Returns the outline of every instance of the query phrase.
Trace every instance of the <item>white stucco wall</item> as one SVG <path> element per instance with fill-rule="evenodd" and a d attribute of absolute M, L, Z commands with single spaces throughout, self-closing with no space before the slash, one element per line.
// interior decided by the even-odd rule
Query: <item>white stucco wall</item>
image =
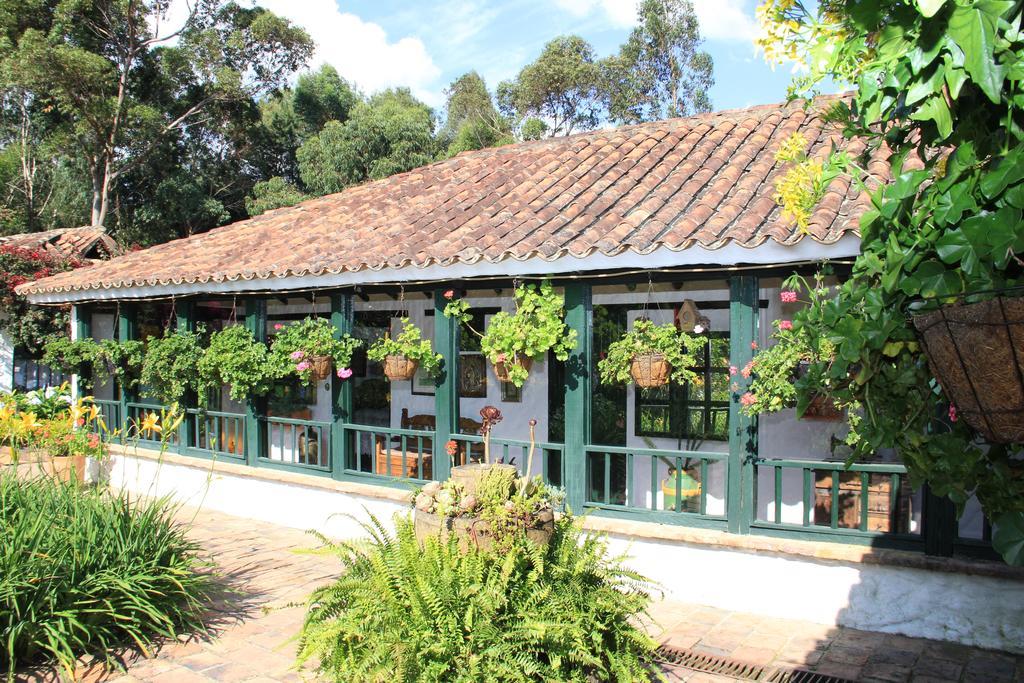
<path fill-rule="evenodd" d="M 14 372 L 14 349 L 13 345 L 5 333 L 2 323 L 0 323 L 0 391 L 4 391 L 8 392 L 13 390 Z"/>
<path fill-rule="evenodd" d="M 629 555 L 629 565 L 661 585 L 667 597 L 687 602 L 771 616 L 949 641 L 1024 653 L 1024 582 L 1002 579 L 850 562 L 818 561 L 798 556 L 753 552 L 654 540 L 640 540 L 611 535 L 608 540 L 612 551 Z M 385 521 L 409 509 L 398 502 L 304 486 L 215 473 L 206 461 L 186 466 L 114 454 L 108 466 L 111 486 L 142 495 L 170 495 L 190 505 L 301 529 L 315 529 L 338 539 L 363 535 L 357 520 L 367 520 L 370 513 Z"/>

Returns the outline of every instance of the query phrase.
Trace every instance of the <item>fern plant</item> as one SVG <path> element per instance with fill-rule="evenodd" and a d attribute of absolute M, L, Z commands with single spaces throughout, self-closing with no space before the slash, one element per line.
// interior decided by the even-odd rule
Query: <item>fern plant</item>
<path fill-rule="evenodd" d="M 623 567 L 621 558 L 612 558 L 601 538 L 580 532 L 569 517 L 559 520 L 551 544 L 543 548 L 524 540 L 509 552 L 495 553 L 473 549 L 461 553 L 454 537 L 417 542 L 412 521 L 399 517 L 392 535 L 375 519 L 364 525 L 370 536 L 366 541 L 332 544 L 321 536 L 327 550 L 336 554 L 344 566 L 340 579 L 313 592 L 299 642 L 299 663 L 317 662 L 320 675 L 335 681 L 469 682 L 484 681 L 616 681 L 624 683 L 649 680 L 660 675 L 652 671 L 651 658 L 656 644 L 640 626 L 650 601 L 650 582 Z"/>

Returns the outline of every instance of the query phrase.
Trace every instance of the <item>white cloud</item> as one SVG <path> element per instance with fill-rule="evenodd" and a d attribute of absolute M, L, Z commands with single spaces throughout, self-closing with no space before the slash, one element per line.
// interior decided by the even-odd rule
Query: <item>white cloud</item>
<path fill-rule="evenodd" d="M 752 42 L 757 34 L 757 26 L 752 12 L 745 7 L 747 3 L 742 0 L 693 0 L 694 8 L 700 24 L 702 34 L 706 39 L 739 42 Z"/>
<path fill-rule="evenodd" d="M 750 42 L 755 38 L 757 29 L 752 9 L 748 8 L 749 0 L 692 0 L 695 12 L 699 20 L 702 34 L 706 39 L 737 42 Z M 577 17 L 584 17 L 598 12 L 604 15 L 610 24 L 616 28 L 628 28 L 635 25 L 638 0 L 556 0 L 557 6 Z"/>
<path fill-rule="evenodd" d="M 441 104 L 436 82 L 441 73 L 420 38 L 406 36 L 391 43 L 381 25 L 365 21 L 354 14 L 341 12 L 334 0 L 258 0 L 258 4 L 304 28 L 311 36 L 317 47 L 311 64 L 314 68 L 325 63 L 334 66 L 343 77 L 353 82 L 365 92 L 372 93 L 388 87 L 408 86 L 417 97 L 433 106 Z"/>

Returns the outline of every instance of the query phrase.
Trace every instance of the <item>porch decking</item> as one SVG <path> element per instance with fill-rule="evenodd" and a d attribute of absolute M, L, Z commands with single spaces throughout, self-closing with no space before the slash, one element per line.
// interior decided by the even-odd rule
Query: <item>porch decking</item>
<path fill-rule="evenodd" d="M 302 531 L 204 509 L 182 508 L 180 519 L 191 522 L 192 532 L 237 594 L 225 596 L 213 607 L 214 631 L 208 639 L 195 639 L 164 645 L 154 658 L 126 657 L 127 673 L 108 674 L 82 663 L 80 681 L 183 683 L 221 681 L 244 681 L 250 683 L 301 681 L 304 674 L 293 669 L 294 638 L 301 626 L 304 611 L 301 606 L 288 607 L 334 576 L 338 566 L 335 558 L 295 552 L 316 546 L 313 538 Z M 799 668 L 857 681 L 982 681 L 994 683 L 1024 680 L 1024 657 L 925 640 L 714 609 L 664 600 L 655 604 L 653 634 L 666 645 L 772 667 Z M 727 681 L 732 679 L 668 667 L 664 670 L 670 681 Z M 24 675 L 24 681 L 58 681 L 53 672 L 35 672 Z"/>

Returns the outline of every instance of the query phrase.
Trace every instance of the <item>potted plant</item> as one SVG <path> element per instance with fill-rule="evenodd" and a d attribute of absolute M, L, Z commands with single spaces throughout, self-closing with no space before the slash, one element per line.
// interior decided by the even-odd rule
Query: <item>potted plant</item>
<path fill-rule="evenodd" d="M 445 315 L 458 319 L 481 338 L 481 349 L 492 365 L 499 381 L 511 383 L 521 388 L 527 379 L 533 362 L 552 350 L 557 359 L 565 361 L 570 351 L 576 347 L 576 331 L 568 329 L 564 322 L 564 297 L 557 294 L 549 281 L 544 281 L 539 286 L 534 284 L 520 285 L 515 291 L 516 312 L 512 313 L 502 311 L 493 315 L 485 331 L 481 333 L 470 326 L 469 304 L 463 299 L 454 299 L 451 291 L 445 294 L 453 299 L 445 306 Z"/>
<path fill-rule="evenodd" d="M 493 548 L 500 551 L 510 547 L 515 537 L 521 534 L 539 545 L 546 545 L 553 535 L 555 512 L 564 502 L 564 494 L 561 490 L 545 484 L 539 476 L 533 478 L 519 477 L 516 468 L 489 469 L 479 480 L 474 490 L 467 489 L 463 482 L 453 478 L 445 482 L 430 482 L 413 496 L 416 538 L 422 542 L 429 536 L 440 535 L 443 539 L 450 535 L 456 536 L 463 551 L 472 546 L 484 549 Z"/>
<path fill-rule="evenodd" d="M 151 337 L 147 342 L 140 380 L 148 395 L 167 405 L 181 404 L 190 392 L 200 393 L 201 386 L 199 366 L 204 354 L 202 342 L 202 331 L 177 330 L 172 332 L 168 330 L 162 337 Z"/>
<path fill-rule="evenodd" d="M 270 348 L 269 360 L 272 369 L 280 378 L 294 372 L 304 384 L 312 384 L 325 379 L 330 375 L 332 364 L 337 367 L 338 376 L 344 379 L 351 376 L 350 364 L 353 352 L 363 343 L 346 333 L 338 339 L 335 328 L 327 318 L 311 317 L 282 327 L 278 332 Z"/>
<path fill-rule="evenodd" d="M 384 374 L 392 381 L 410 380 L 415 374 L 418 368 L 422 368 L 428 375 L 433 376 L 437 373 L 442 359 L 441 355 L 433 352 L 431 341 L 422 338 L 421 330 L 406 318 L 401 318 L 403 329 L 396 338 L 392 339 L 389 334 L 375 341 L 367 350 L 367 358 L 384 364 Z"/>
<path fill-rule="evenodd" d="M 65 404 L 61 414 L 42 419 L 35 412 L 19 410 L 18 400 L 9 400 L 0 407 L 0 467 L 12 467 L 17 477 L 26 478 L 49 476 L 64 481 L 76 480 L 83 483 L 87 458 L 101 459 L 107 455 L 107 444 L 101 435 L 107 431 L 97 407 L 84 399 L 73 405 Z"/>
<path fill-rule="evenodd" d="M 602 384 L 627 383 L 631 381 L 641 388 L 652 388 L 662 386 L 671 381 L 681 384 L 688 382 L 697 382 L 701 380 L 691 368 L 696 365 L 695 355 L 704 345 L 704 340 L 680 331 L 671 323 L 659 325 L 645 318 L 634 321 L 633 328 L 608 347 L 607 355 L 597 363 Z"/>
<path fill-rule="evenodd" d="M 228 384 L 231 400 L 242 401 L 252 396 L 262 396 L 270 390 L 270 383 L 267 346 L 256 339 L 252 331 L 243 325 L 231 325 L 211 335 L 209 344 L 203 355 L 198 367 L 202 386 L 200 392 L 201 397 L 206 394 L 205 387 L 213 388 Z"/>

